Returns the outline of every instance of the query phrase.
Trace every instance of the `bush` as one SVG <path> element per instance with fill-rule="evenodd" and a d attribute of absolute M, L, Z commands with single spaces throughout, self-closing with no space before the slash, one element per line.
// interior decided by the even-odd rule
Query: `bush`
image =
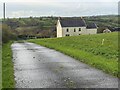
<path fill-rule="evenodd" d="M 15 31 L 12 31 L 10 27 L 8 25 L 4 24 L 2 26 L 2 42 L 5 43 L 6 43 L 11 40 L 16 40 L 17 36 L 14 32 Z"/>

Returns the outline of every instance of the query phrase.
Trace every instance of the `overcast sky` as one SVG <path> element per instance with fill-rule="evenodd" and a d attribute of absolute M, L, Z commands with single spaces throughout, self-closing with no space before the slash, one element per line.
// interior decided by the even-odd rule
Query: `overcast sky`
<path fill-rule="evenodd" d="M 3 2 L 7 3 L 6 4 L 6 17 L 21 17 L 38 16 L 69 16 L 83 16 L 100 15 L 105 15 L 118 14 L 118 1 L 120 0 L 49 0 L 49 3 L 48 0 L 2 0 L 1 4 L 0 2 L 0 7 L 3 7 Z M 3 16 L 3 8 L 0 8 L 0 18 L 4 17 Z"/>

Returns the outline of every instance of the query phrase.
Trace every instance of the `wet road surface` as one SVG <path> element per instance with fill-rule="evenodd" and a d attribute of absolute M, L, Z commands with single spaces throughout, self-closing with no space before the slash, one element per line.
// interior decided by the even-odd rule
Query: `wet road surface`
<path fill-rule="evenodd" d="M 102 71 L 95 69 L 72 58 L 57 51 L 38 45 L 31 43 L 26 42 L 24 43 L 16 43 L 12 44 L 13 56 L 14 68 L 14 72 L 16 84 L 16 88 L 117 88 L 118 86 L 118 79 L 102 72 Z"/>

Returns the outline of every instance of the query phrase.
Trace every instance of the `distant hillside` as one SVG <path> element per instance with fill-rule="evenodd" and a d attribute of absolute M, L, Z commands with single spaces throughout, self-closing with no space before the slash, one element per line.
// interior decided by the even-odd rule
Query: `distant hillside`
<path fill-rule="evenodd" d="M 110 29 L 111 31 L 116 27 L 120 27 L 120 25 L 118 21 L 119 20 L 120 16 L 118 19 L 118 16 L 116 15 L 107 15 L 103 16 L 96 16 L 88 17 L 84 17 L 85 21 L 88 23 L 92 22 L 96 23 L 99 28 L 98 27 L 98 32 L 101 33 L 106 27 Z"/>
<path fill-rule="evenodd" d="M 28 35 L 30 36 L 45 37 L 55 37 L 56 35 L 55 25 L 56 25 L 58 17 L 31 17 L 27 18 L 18 18 L 6 19 L 6 24 L 10 26 L 13 30 L 15 30 L 18 35 L 25 36 L 27 37 Z M 116 15 L 107 15 L 105 16 L 97 16 L 83 17 L 87 23 L 93 22 L 96 23 L 99 28 L 98 29 L 98 33 L 104 32 L 102 31 L 107 27 L 112 30 L 114 27 L 118 27 L 118 16 Z M 71 17 L 74 18 L 81 18 L 79 17 Z M 63 17 L 66 18 L 70 18 L 68 17 Z M 32 31 L 29 31 L 30 30 Z"/>

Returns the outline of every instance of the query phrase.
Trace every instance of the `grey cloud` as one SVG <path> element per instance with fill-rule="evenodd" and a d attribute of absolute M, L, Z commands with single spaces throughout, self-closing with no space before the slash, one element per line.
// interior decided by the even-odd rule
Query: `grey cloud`
<path fill-rule="evenodd" d="M 32 16 L 46 16 L 44 15 L 48 16 L 52 15 L 61 16 L 74 16 L 93 15 L 110 14 L 117 14 L 118 9 L 117 4 L 117 3 L 113 2 L 115 3 L 109 2 L 85 2 L 87 3 L 83 2 L 58 2 L 60 3 L 56 2 L 40 3 L 25 3 L 27 2 L 21 3 L 20 2 L 18 3 L 13 2 L 15 3 L 10 2 L 12 3 L 6 3 L 7 7 L 6 5 L 7 9 L 6 8 L 7 12 L 7 17 L 24 17 L 29 16 L 27 17 Z"/>

